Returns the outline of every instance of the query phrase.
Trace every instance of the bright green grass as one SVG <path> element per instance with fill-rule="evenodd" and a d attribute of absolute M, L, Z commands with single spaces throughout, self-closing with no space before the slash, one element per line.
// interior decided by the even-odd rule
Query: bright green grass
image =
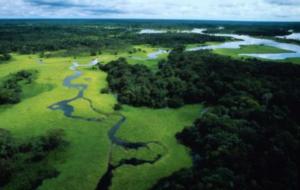
<path fill-rule="evenodd" d="M 123 189 L 138 190 L 150 188 L 158 179 L 165 177 L 180 169 L 190 167 L 192 163 L 185 146 L 179 144 L 174 136 L 186 126 L 190 126 L 195 119 L 200 114 L 202 107 L 195 105 L 193 106 L 186 106 L 178 110 L 166 109 L 155 110 L 144 108 L 139 108 L 125 107 L 122 113 L 128 118 L 127 122 L 123 125 L 118 134 L 121 138 L 128 139 L 132 141 L 158 141 L 164 144 L 168 152 L 164 152 L 161 147 L 154 145 L 152 151 L 144 150 L 138 156 L 144 159 L 148 157 L 155 157 L 157 153 L 165 153 L 164 157 L 154 165 L 149 164 L 141 165 L 136 167 L 132 166 L 124 166 L 115 171 L 113 180 L 113 184 L 111 189 L 116 190 Z M 126 154 L 133 154 L 131 151 Z"/>
<path fill-rule="evenodd" d="M 18 138 L 24 139 L 45 134 L 48 129 L 61 128 L 66 131 L 66 139 L 70 144 L 64 151 L 58 150 L 50 154 L 47 161 L 59 171 L 60 175 L 56 178 L 45 180 L 39 188 L 41 190 L 51 190 L 55 189 L 64 190 L 94 190 L 101 176 L 106 172 L 109 153 L 110 143 L 107 134 L 108 130 L 120 119 L 116 116 L 106 117 L 101 114 L 94 113 L 89 107 L 87 102 L 79 100 L 71 103 L 75 108 L 75 115 L 86 117 L 98 117 L 105 120 L 101 122 L 90 122 L 66 118 L 61 111 L 52 111 L 46 107 L 59 101 L 72 98 L 77 95 L 77 90 L 64 87 L 62 80 L 73 73 L 69 68 L 73 59 L 69 57 L 56 57 L 44 59 L 44 64 L 37 64 L 37 56 L 19 55 L 14 54 L 12 60 L 5 64 L 0 64 L 0 78 L 24 69 L 33 69 L 38 71 L 38 78 L 32 85 L 24 86 L 21 102 L 15 105 L 0 106 L 0 128 L 8 129 Z M 125 106 L 122 112 L 128 119 L 117 134 L 123 138 L 134 141 L 160 141 L 168 148 L 168 152 L 164 152 L 160 146 L 151 145 L 151 150 L 127 151 L 114 146 L 113 154 L 115 162 L 121 159 L 133 156 L 144 159 L 153 159 L 158 154 L 165 153 L 163 159 L 153 165 L 146 164 L 138 167 L 125 166 L 115 171 L 112 189 L 136 189 L 143 190 L 148 188 L 160 178 L 167 176 L 173 172 L 191 165 L 191 160 L 186 149 L 176 141 L 174 135 L 186 126 L 190 125 L 199 114 L 201 106 L 189 106 L 176 110 L 168 109 L 156 110 L 141 108 L 133 108 Z M 106 113 L 112 113 L 116 99 L 111 95 L 101 94 L 100 89 L 107 87 L 105 72 L 83 69 L 83 76 L 72 82 L 88 84 L 89 86 L 85 93 L 85 97 L 93 100 L 93 105 L 99 110 Z M 87 56 L 76 58 L 82 64 L 90 62 L 94 57 Z M 99 59 L 111 60 L 115 58 L 108 55 L 100 55 Z"/>
<path fill-rule="evenodd" d="M 147 45 L 138 45 L 140 46 L 135 46 L 133 47 L 142 49 L 143 52 L 139 52 L 132 54 L 127 55 L 127 59 L 130 65 L 131 64 L 142 64 L 147 66 L 152 69 L 157 69 L 157 65 L 160 60 L 167 59 L 168 55 L 167 53 L 159 55 L 157 58 L 158 59 L 148 59 L 148 54 L 158 51 L 160 49 L 170 50 L 166 48 L 160 48 L 154 47 Z M 146 60 L 137 60 L 133 58 L 135 57 L 139 57 L 144 59 Z"/>
<path fill-rule="evenodd" d="M 43 65 L 36 63 L 32 57 L 31 59 L 27 56 L 15 56 L 13 60 L 9 63 L 0 66 L 0 77 L 5 76 L 9 73 L 13 73 L 22 69 L 35 69 L 39 71 L 39 77 L 36 82 L 37 85 L 52 85 L 53 89 L 47 89 L 43 92 L 38 91 L 37 95 L 24 99 L 21 103 L 11 106 L 2 107 L 0 114 L 1 128 L 5 128 L 11 131 L 16 137 L 23 138 L 27 138 L 44 134 L 48 129 L 57 128 L 61 128 L 65 130 L 67 135 L 67 140 L 70 144 L 65 152 L 55 152 L 50 156 L 49 160 L 61 173 L 57 178 L 48 180 L 47 179 L 39 189 L 94 189 L 100 177 L 106 170 L 107 155 L 109 150 L 109 142 L 106 134 L 108 129 L 116 122 L 115 118 L 109 118 L 100 124 L 95 122 L 76 121 L 64 117 L 60 111 L 50 111 L 47 107 L 56 102 L 74 97 L 78 92 L 73 89 L 68 89 L 62 86 L 62 80 L 73 72 L 69 71 L 70 59 L 64 58 L 56 58 L 46 59 Z M 103 101 L 98 103 L 104 111 L 111 111 L 105 109 L 113 103 Z M 94 78 L 95 84 L 90 87 L 93 88 L 98 84 L 100 90 L 100 82 L 105 87 L 106 81 L 97 80 L 97 78 Z"/>
<path fill-rule="evenodd" d="M 219 54 L 231 56 L 236 58 L 241 57 L 239 54 L 243 54 L 260 53 L 286 53 L 290 52 L 290 51 L 285 50 L 274 47 L 261 45 L 248 45 L 246 46 L 241 46 L 241 48 L 239 49 L 215 49 L 214 52 Z"/>
<path fill-rule="evenodd" d="M 295 64 L 300 64 L 300 58 L 288 58 L 290 59 L 286 59 L 286 61 L 291 62 Z"/>
<path fill-rule="evenodd" d="M 106 52 L 99 56 L 102 63 L 108 63 L 109 61 L 119 59 L 117 58 L 122 57 L 126 58 L 129 64 L 142 64 L 147 66 L 152 69 L 156 69 L 158 64 L 159 60 L 166 59 L 167 59 L 168 54 L 165 54 L 159 55 L 157 59 L 148 60 L 148 54 L 154 52 L 158 51 L 160 49 L 164 49 L 166 48 L 161 48 L 153 47 L 149 45 L 135 45 L 137 46 L 133 46 L 133 48 L 140 49 L 142 50 L 135 53 L 130 54 L 128 51 L 124 51 L 118 52 L 118 54 L 117 55 L 107 52 Z"/>
<path fill-rule="evenodd" d="M 251 45 L 249 46 L 243 46 L 239 49 L 218 49 L 212 50 L 216 53 L 233 57 L 233 58 L 237 58 L 239 59 L 243 57 L 249 57 L 247 56 L 241 56 L 238 54 L 242 54 L 261 53 L 287 53 L 291 52 L 291 51 L 280 49 L 275 47 L 260 45 Z M 291 58 L 283 60 L 278 60 L 278 62 L 290 62 L 296 64 L 300 64 L 300 58 Z M 268 60 L 267 58 L 266 60 Z"/>

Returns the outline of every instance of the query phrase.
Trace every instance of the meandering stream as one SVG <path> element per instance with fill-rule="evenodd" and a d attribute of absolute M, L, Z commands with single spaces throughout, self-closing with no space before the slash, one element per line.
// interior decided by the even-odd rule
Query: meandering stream
<path fill-rule="evenodd" d="M 75 108 L 70 103 L 77 100 L 82 99 L 88 102 L 92 110 L 98 113 L 107 117 L 115 115 L 120 117 L 119 121 L 108 131 L 108 137 L 110 141 L 109 161 L 107 164 L 107 170 L 106 172 L 99 181 L 97 185 L 96 190 L 106 190 L 110 187 L 113 176 L 113 171 L 125 165 L 131 165 L 136 166 L 144 164 L 153 164 L 160 160 L 163 156 L 163 154 L 157 154 L 155 158 L 151 160 L 145 160 L 136 158 L 124 159 L 120 160 L 117 164 L 112 163 L 112 157 L 113 145 L 126 149 L 139 150 L 137 149 L 144 148 L 151 149 L 149 145 L 154 144 L 162 147 L 165 153 L 167 152 L 166 147 L 158 141 L 138 142 L 133 142 L 122 139 L 117 136 L 117 131 L 121 128 L 122 124 L 126 122 L 126 117 L 120 113 L 116 112 L 112 113 L 106 113 L 101 111 L 97 109 L 93 106 L 93 101 L 85 97 L 84 93 L 88 86 L 87 84 L 74 83 L 72 82 L 85 74 L 77 69 L 80 67 L 84 67 L 88 68 L 99 64 L 97 59 L 85 65 L 81 65 L 74 61 L 70 69 L 75 72 L 71 75 L 66 77 L 63 82 L 63 86 L 70 88 L 76 89 L 79 91 L 75 97 L 65 100 L 60 101 L 49 106 L 48 108 L 54 111 L 62 111 L 66 117 L 74 119 L 82 120 L 90 122 L 97 122 L 101 123 L 102 119 L 96 118 L 89 118 L 78 116 L 73 115 L 74 110 Z"/>

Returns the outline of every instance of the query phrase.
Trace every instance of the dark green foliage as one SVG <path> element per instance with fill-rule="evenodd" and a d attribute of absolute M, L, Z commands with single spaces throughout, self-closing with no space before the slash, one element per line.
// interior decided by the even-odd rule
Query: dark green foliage
<path fill-rule="evenodd" d="M 20 102 L 20 98 L 22 91 L 21 84 L 28 84 L 32 83 L 35 78 L 36 72 L 37 71 L 27 71 L 23 70 L 11 75 L 8 78 L 2 82 L 2 85 L 0 82 L 0 105 L 5 104 L 14 104 Z"/>
<path fill-rule="evenodd" d="M 108 50 L 114 52 L 115 55 L 134 44 L 147 44 L 158 45 L 168 47 L 174 47 L 180 44 L 197 43 L 201 43 L 209 41 L 223 42 L 228 38 L 221 37 L 198 34 L 172 33 L 168 34 L 150 34 L 137 35 L 138 30 L 131 30 L 128 26 L 120 27 L 114 29 L 103 26 L 83 24 L 79 25 L 67 25 L 63 26 L 45 25 L 19 24 L 21 25 L 0 25 L 0 52 L 18 52 L 22 54 L 40 53 L 40 58 L 44 57 L 43 52 L 48 51 L 63 50 L 61 49 L 67 50 L 68 54 L 75 55 L 77 54 L 73 51 L 90 53 L 91 57 L 97 55 L 97 53 L 101 54 L 101 50 Z M 0 56 L 0 60 L 7 60 L 9 54 L 4 54 Z"/>
<path fill-rule="evenodd" d="M 13 169 L 14 171 L 12 156 L 16 153 L 17 149 L 17 147 L 9 131 L 3 130 L 5 129 L 0 129 L 0 174 L 0 187 L 7 183 L 10 179 L 13 174 Z"/>
<path fill-rule="evenodd" d="M 182 98 L 178 97 L 171 97 L 173 98 L 169 98 L 168 101 L 168 106 L 172 108 L 178 108 L 184 105 L 184 102 Z"/>
<path fill-rule="evenodd" d="M 32 155 L 31 157 L 32 160 L 37 161 L 41 160 L 46 156 L 48 152 L 53 150 L 60 146 L 65 144 L 64 138 L 65 136 L 64 131 L 61 129 L 54 129 L 49 131 L 43 136 L 31 139 L 29 143 L 28 144 L 24 144 L 22 145 L 22 149 L 26 151 L 30 151 Z"/>
<path fill-rule="evenodd" d="M 109 92 L 109 88 L 105 88 L 101 89 L 101 94 L 108 94 Z"/>
<path fill-rule="evenodd" d="M 131 36 L 133 45 L 134 44 L 150 44 L 154 46 L 172 47 L 173 48 L 179 45 L 185 45 L 195 43 L 199 43 L 212 42 L 210 41 L 217 42 L 223 42 L 230 38 L 213 36 L 211 35 L 196 34 L 186 33 L 167 33 L 165 34 L 142 34 L 138 35 L 134 34 Z"/>
<path fill-rule="evenodd" d="M 1 170 L 0 175 L 0 187 L 4 186 L 12 181 L 15 183 L 13 183 L 14 189 L 21 190 L 28 190 L 35 189 L 41 184 L 44 179 L 55 177 L 58 175 L 57 171 L 44 161 L 47 156 L 51 151 L 55 150 L 60 147 L 66 145 L 65 136 L 63 129 L 57 129 L 49 130 L 45 135 L 38 137 L 33 138 L 26 141 L 22 142 L 12 137 L 11 133 L 8 131 L 0 128 L 0 166 Z"/>
<path fill-rule="evenodd" d="M 229 190 L 233 189 L 250 190 L 260 190 L 265 189 L 280 190 L 287 189 L 294 190 L 299 189 L 300 167 L 300 124 L 299 116 L 300 112 L 300 66 L 286 63 L 280 63 L 252 60 L 240 61 L 221 56 L 198 52 L 199 53 L 188 53 L 172 55 L 173 68 L 180 68 L 184 79 L 196 78 L 194 86 L 190 87 L 192 93 L 188 97 L 195 101 L 200 100 L 213 108 L 204 111 L 194 125 L 183 130 L 177 137 L 182 143 L 190 148 L 194 163 L 191 169 L 179 171 L 155 185 L 153 189 L 175 190 L 184 189 L 190 190 L 199 189 L 207 190 L 218 189 Z M 189 71 L 189 75 L 183 74 L 188 67 L 195 69 L 198 74 Z M 187 59 L 194 64 L 188 64 Z M 198 63 L 197 67 L 192 65 Z M 166 62 L 162 68 L 166 67 Z"/>
<path fill-rule="evenodd" d="M 32 26 L 32 24 L 26 25 L 17 25 L 11 24 L 13 25 L 0 25 L 0 52 L 14 52 L 16 51 L 22 54 L 27 54 L 40 52 L 47 51 L 51 51 L 65 49 L 70 50 L 74 49 L 79 49 L 85 52 L 91 52 L 92 54 L 96 53 L 98 49 L 118 49 L 127 46 L 126 39 L 112 37 L 123 31 L 118 29 L 114 30 L 106 29 L 102 27 L 83 25 L 79 27 L 70 25 L 63 26 L 43 25 L 38 25 Z"/>
<path fill-rule="evenodd" d="M 129 65 L 123 57 L 118 60 L 110 63 L 101 68 L 109 73 L 107 80 L 108 80 L 110 89 L 114 92 L 118 92 L 118 99 L 121 103 L 130 104 L 136 106 L 162 107 L 166 105 L 166 99 L 167 91 L 164 89 L 166 84 L 161 80 L 157 80 L 155 75 L 145 66 L 141 65 Z"/>
<path fill-rule="evenodd" d="M 190 43 L 201 43 L 209 41 L 223 41 L 227 38 L 221 37 L 199 34 L 176 33 L 158 34 L 147 34 L 137 35 L 140 29 L 149 28 L 157 29 L 190 30 L 194 28 L 207 28 L 209 32 L 216 33 L 233 33 L 254 35 L 275 36 L 279 36 L 289 34 L 288 30 L 293 29 L 300 32 L 300 27 L 299 23 L 277 23 L 274 27 L 274 23 L 248 22 L 205 21 L 165 20 L 81 20 L 66 20 L 60 19 L 58 20 L 16 20 L 0 21 L 0 53 L 7 52 L 17 52 L 25 54 L 46 51 L 51 51 L 64 49 L 72 51 L 74 49 L 88 53 L 95 52 L 99 50 L 124 50 L 124 48 L 129 47 L 133 44 L 148 44 L 164 46 L 173 48 L 178 45 Z M 225 28 L 222 30 L 218 29 L 221 25 Z"/>
<path fill-rule="evenodd" d="M 115 104 L 114 106 L 114 110 L 117 111 L 118 111 L 122 109 L 122 105 L 118 103 L 119 104 Z"/>
<path fill-rule="evenodd" d="M 44 51 L 43 51 L 39 53 L 39 58 L 44 58 L 45 56 L 45 55 Z"/>
<path fill-rule="evenodd" d="M 58 176 L 59 174 L 59 172 L 54 168 L 46 164 L 40 164 L 40 166 L 36 166 L 33 168 L 26 168 L 26 171 L 22 171 L 24 172 L 16 177 L 19 179 L 21 179 L 21 181 L 18 181 L 14 179 L 16 181 L 13 181 L 14 184 L 12 185 L 14 190 L 31 190 L 36 189 L 42 184 L 44 180 L 54 178 Z"/>
<path fill-rule="evenodd" d="M 93 49 L 92 51 L 91 49 L 90 55 L 92 56 L 96 56 L 97 55 L 97 51 Z"/>
<path fill-rule="evenodd" d="M 215 55 L 208 51 L 190 52 L 184 52 L 182 47 L 178 47 L 171 52 L 168 61 L 159 62 L 159 70 L 155 73 L 143 65 L 128 65 L 125 59 L 120 59 L 105 65 L 102 69 L 108 72 L 108 80 L 110 88 L 117 93 L 120 102 L 136 106 L 165 107 L 179 107 L 186 103 L 197 103 L 204 102 L 213 108 L 203 113 L 200 119 L 196 121 L 194 126 L 186 129 L 176 136 L 182 143 L 191 148 L 194 161 L 193 169 L 181 171 L 158 183 L 153 189 L 241 189 L 249 190 L 270 189 L 278 190 L 287 189 L 299 189 L 299 184 L 300 158 L 299 154 L 300 146 L 300 129 L 299 125 L 300 103 L 300 66 L 287 63 L 281 63 L 261 61 L 255 59 L 243 60 L 234 60 L 228 57 Z"/>
<path fill-rule="evenodd" d="M 3 61 L 7 61 L 11 59 L 11 55 L 7 53 L 2 53 L 4 54 L 0 54 L 0 62 Z"/>

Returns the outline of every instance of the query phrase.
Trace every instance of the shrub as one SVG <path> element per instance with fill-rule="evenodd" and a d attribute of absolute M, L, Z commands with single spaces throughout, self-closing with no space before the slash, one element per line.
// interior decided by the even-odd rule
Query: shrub
<path fill-rule="evenodd" d="M 0 129 L 0 187 L 8 183 L 10 180 L 14 171 L 13 162 L 11 158 L 13 157 L 16 152 L 16 145 L 13 138 L 12 137 L 10 132 L 6 130 L 2 129 Z"/>
<path fill-rule="evenodd" d="M 122 105 L 118 103 L 119 104 L 115 104 L 114 106 L 114 110 L 117 111 L 118 111 L 122 109 Z"/>
<path fill-rule="evenodd" d="M 8 183 L 10 180 L 14 172 L 13 168 L 13 164 L 11 160 L 7 160 L 2 158 L 0 158 L 0 170 L 1 168 L 0 175 L 0 187 L 1 187 Z"/>
<path fill-rule="evenodd" d="M 49 130 L 45 136 L 41 137 L 41 139 L 43 142 L 43 147 L 45 151 L 49 151 L 54 149 L 60 146 L 65 144 L 67 142 L 63 139 L 65 138 L 65 133 L 63 129 L 51 129 L 53 130 Z"/>
<path fill-rule="evenodd" d="M 91 56 L 96 56 L 97 54 L 97 52 L 95 50 L 91 50 L 90 55 Z"/>
<path fill-rule="evenodd" d="M 108 94 L 109 93 L 109 89 L 108 88 L 104 88 L 102 89 L 101 90 L 101 94 Z"/>
<path fill-rule="evenodd" d="M 178 108 L 184 105 L 184 103 L 183 99 L 178 97 L 173 97 L 175 98 L 170 98 L 168 101 L 168 106 L 171 108 Z"/>
<path fill-rule="evenodd" d="M 0 55 L 0 61 L 7 61 L 11 59 L 11 55 L 7 53 L 2 54 L 4 55 Z"/>

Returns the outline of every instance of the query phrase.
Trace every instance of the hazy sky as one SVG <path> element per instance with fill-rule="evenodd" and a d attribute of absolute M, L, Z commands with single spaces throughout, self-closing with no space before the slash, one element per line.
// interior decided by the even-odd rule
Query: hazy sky
<path fill-rule="evenodd" d="M 264 20 L 287 21 L 300 21 L 300 0 L 63 0 L 0 0 L 0 17 L 3 18 L 146 18 L 197 19 L 230 20 Z"/>

